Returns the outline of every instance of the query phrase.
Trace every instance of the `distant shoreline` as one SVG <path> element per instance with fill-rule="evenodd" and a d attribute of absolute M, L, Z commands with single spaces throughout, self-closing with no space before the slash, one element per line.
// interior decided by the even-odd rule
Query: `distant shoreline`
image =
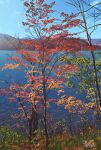
<path fill-rule="evenodd" d="M 16 51 L 18 50 L 6 49 L 0 49 L 0 51 Z"/>

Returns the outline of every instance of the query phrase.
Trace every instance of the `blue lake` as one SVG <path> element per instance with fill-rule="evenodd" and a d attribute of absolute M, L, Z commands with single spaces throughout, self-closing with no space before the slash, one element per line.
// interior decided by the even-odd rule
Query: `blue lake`
<path fill-rule="evenodd" d="M 5 125 L 10 124 L 12 125 L 11 121 L 10 114 L 18 110 L 14 109 L 16 108 L 15 104 L 8 103 L 7 98 L 4 96 L 0 96 L 0 125 Z M 0 69 L 0 81 L 4 80 L 8 81 L 8 85 L 14 78 L 14 81 L 21 83 L 25 83 L 26 82 L 25 73 L 24 75 L 24 70 L 20 70 L 16 69 L 14 70 L 7 70 L 1 71 Z M 10 57 L 11 56 L 15 56 L 16 54 L 17 56 L 16 51 L 4 50 L 0 50 L 0 68 L 4 65 L 11 62 L 11 61 L 6 59 Z M 85 100 L 85 97 L 86 93 L 76 95 L 75 92 L 76 92 L 77 88 L 78 87 L 76 87 L 71 90 L 70 88 L 66 88 L 65 91 L 67 91 L 68 95 L 70 95 L 75 96 L 80 99 Z M 62 115 L 62 118 L 64 114 L 63 111 L 65 110 L 61 109 L 60 112 L 54 104 L 53 104 L 49 110 L 51 112 L 52 110 L 53 114 L 57 112 L 58 110 L 58 116 L 60 116 Z M 7 84 L 3 82 L 0 82 L 0 88 L 3 88 L 7 86 Z M 84 54 L 88 57 L 90 58 L 90 55 L 88 51 L 85 51 Z M 96 54 L 97 59 L 98 58 L 101 58 L 100 56 L 101 56 L 100 54 Z"/>

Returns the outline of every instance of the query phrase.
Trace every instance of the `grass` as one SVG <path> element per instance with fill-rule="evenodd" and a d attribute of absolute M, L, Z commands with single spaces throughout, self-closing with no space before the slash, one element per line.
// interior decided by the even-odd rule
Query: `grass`
<path fill-rule="evenodd" d="M 61 134 L 55 135 L 50 137 L 50 143 L 48 148 L 46 149 L 49 150 L 100 150 L 101 148 L 101 140 L 100 131 L 95 133 L 90 130 L 90 131 L 84 134 L 80 134 L 72 136 L 72 135 L 65 133 L 66 134 Z M 42 134 L 40 130 L 36 132 L 36 137 L 33 139 L 31 144 L 29 144 L 27 139 L 26 139 L 25 135 L 23 135 L 15 131 L 13 131 L 7 128 L 3 127 L 1 127 L 0 130 L 0 150 L 46 150 L 45 147 L 45 138 L 43 134 Z M 91 141 L 95 143 L 95 146 L 91 148 L 86 148 L 84 145 L 84 141 L 87 141 L 89 144 L 89 141 Z"/>

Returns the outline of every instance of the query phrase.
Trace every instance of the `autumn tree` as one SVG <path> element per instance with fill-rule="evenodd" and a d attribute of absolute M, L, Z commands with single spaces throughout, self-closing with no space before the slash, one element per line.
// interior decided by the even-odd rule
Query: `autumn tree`
<path fill-rule="evenodd" d="M 8 59 L 13 60 L 13 64 L 5 64 L 1 70 L 10 69 L 15 69 L 20 67 L 24 67 L 25 69 L 27 81 L 25 85 L 17 84 L 11 84 L 7 93 L 11 102 L 15 102 L 19 104 L 19 117 L 22 117 L 27 120 L 28 126 L 28 130 L 29 142 L 33 138 L 33 134 L 35 130 L 37 130 L 38 126 L 38 122 L 39 112 L 42 117 L 44 121 L 44 128 L 46 140 L 46 147 L 49 142 L 48 132 L 47 115 L 47 108 L 52 101 L 57 101 L 57 98 L 52 93 L 54 92 L 60 95 L 60 94 L 64 92 L 63 85 L 65 81 L 63 77 L 61 76 L 61 72 L 65 72 L 66 70 L 71 71 L 75 71 L 79 68 L 74 65 L 69 65 L 65 63 L 60 61 L 62 57 L 69 54 L 69 53 L 74 54 L 78 49 L 78 44 L 81 45 L 82 41 L 76 38 L 73 38 L 73 34 L 69 33 L 69 29 L 77 26 L 81 23 L 79 19 L 75 19 L 77 15 L 73 14 L 67 14 L 63 12 L 58 15 L 53 9 L 55 2 L 47 3 L 43 0 L 23 0 L 24 5 L 26 12 L 26 21 L 22 23 L 26 29 L 30 32 L 31 38 L 30 40 L 21 40 L 22 48 L 16 52 L 21 56 L 14 56 Z M 18 117 L 16 115 L 12 117 Z M 57 15 L 59 17 L 54 17 Z"/>
<path fill-rule="evenodd" d="M 90 0 L 89 2 L 84 0 L 80 1 L 82 0 L 76 0 L 70 1 L 68 0 L 67 3 L 68 5 L 69 3 L 69 6 L 73 7 L 73 8 L 76 12 L 81 20 L 81 24 L 80 27 L 79 25 L 80 29 L 79 28 L 77 33 L 76 31 L 76 35 L 84 34 L 86 36 L 86 40 L 88 44 L 88 46 L 84 49 L 90 51 L 90 56 L 92 60 L 93 71 L 94 72 L 92 77 L 91 75 L 91 79 L 92 78 L 94 85 L 93 83 L 93 88 L 95 93 L 97 110 L 99 113 L 99 106 L 101 106 L 101 96 L 100 87 L 101 89 L 100 84 L 100 73 L 98 67 L 98 61 L 96 59 L 96 53 L 98 53 L 94 51 L 99 50 L 101 49 L 99 46 L 99 48 L 95 47 L 95 44 L 93 43 L 92 36 L 95 31 L 100 28 L 101 24 L 100 25 L 101 14 L 101 10 L 100 8 L 101 4 L 100 2 L 94 3 L 93 4 Z M 92 66 L 91 68 L 89 64 L 89 67 L 91 70 Z M 90 19 L 92 23 L 89 22 Z"/>

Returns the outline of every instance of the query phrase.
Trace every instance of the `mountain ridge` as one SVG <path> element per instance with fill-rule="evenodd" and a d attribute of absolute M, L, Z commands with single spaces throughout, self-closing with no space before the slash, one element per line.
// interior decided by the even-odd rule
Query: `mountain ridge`
<path fill-rule="evenodd" d="M 7 34 L 0 33 L 0 50 L 17 50 L 21 48 L 21 42 L 19 41 L 24 40 L 28 40 L 26 39 L 31 40 L 31 38 L 26 37 L 19 39 L 16 38 Z M 92 42 L 93 44 L 101 46 L 101 39 L 92 39 Z M 85 40 L 87 39 L 83 39 L 81 40 Z"/>
<path fill-rule="evenodd" d="M 7 34 L 4 34 L 0 33 L 0 50 L 15 50 L 19 49 L 20 45 L 20 43 L 18 39 L 14 37 Z"/>

